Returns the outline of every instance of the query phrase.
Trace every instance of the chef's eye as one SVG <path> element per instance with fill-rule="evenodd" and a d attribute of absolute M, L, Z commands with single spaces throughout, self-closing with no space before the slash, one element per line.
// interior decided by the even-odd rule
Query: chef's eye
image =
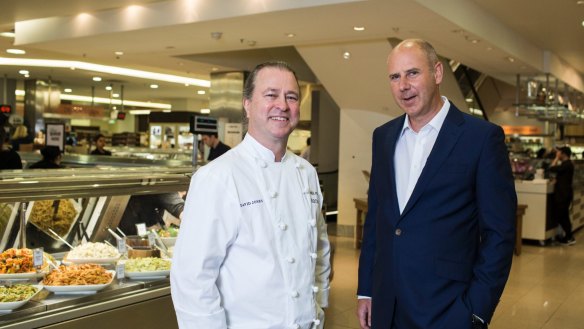
<path fill-rule="evenodd" d="M 397 74 L 393 74 L 389 76 L 390 81 L 397 81 L 399 79 L 399 75 Z"/>
<path fill-rule="evenodd" d="M 277 95 L 274 93 L 267 93 L 269 94 L 265 94 L 265 97 L 271 98 L 274 99 L 272 98 L 277 98 Z"/>
<path fill-rule="evenodd" d="M 287 100 L 294 101 L 298 101 L 298 96 L 296 95 L 287 95 L 286 98 Z"/>

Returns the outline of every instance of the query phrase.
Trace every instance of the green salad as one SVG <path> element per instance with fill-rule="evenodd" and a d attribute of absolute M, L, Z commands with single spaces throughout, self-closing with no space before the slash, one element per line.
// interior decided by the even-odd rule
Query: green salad
<path fill-rule="evenodd" d="M 30 285 L 22 284 L 16 284 L 11 286 L 0 286 L 0 302 L 17 302 L 25 300 L 29 298 L 37 292 L 38 288 L 34 286 Z"/>
<path fill-rule="evenodd" d="M 144 272 L 161 271 L 170 270 L 171 264 L 170 260 L 163 259 L 159 258 L 149 257 L 143 258 L 136 258 L 127 260 L 125 264 L 125 272 Z"/>

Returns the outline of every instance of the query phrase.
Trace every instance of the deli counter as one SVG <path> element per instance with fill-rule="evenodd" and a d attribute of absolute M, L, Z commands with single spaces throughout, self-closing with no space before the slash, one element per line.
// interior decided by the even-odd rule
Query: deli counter
<path fill-rule="evenodd" d="M 131 196 L 186 191 L 194 170 L 192 166 L 171 167 L 114 167 L 47 170 L 17 170 L 0 172 L 0 231 L 2 251 L 11 248 L 42 248 L 59 262 L 69 249 L 68 244 L 74 246 L 88 242 L 104 242 L 112 239 L 110 231 L 116 228 Z M 110 329 L 121 328 L 178 328 L 170 294 L 169 277 L 145 278 L 136 280 L 127 278 L 119 279 L 114 275 L 113 281 L 104 290 L 94 291 L 55 293 L 43 289 L 23 305 L 13 310 L 0 309 L 0 328 L 76 328 L 104 326 Z M 65 242 L 43 229 L 42 224 L 34 223 L 35 203 L 49 202 L 48 211 L 52 212 L 51 205 L 67 203 L 72 205 L 69 210 L 71 222 L 59 234 Z M 22 282 L 35 283 L 39 280 L 38 276 L 23 278 L 0 274 L 0 284 L 7 286 Z M 103 266 L 116 271 L 115 263 Z"/>

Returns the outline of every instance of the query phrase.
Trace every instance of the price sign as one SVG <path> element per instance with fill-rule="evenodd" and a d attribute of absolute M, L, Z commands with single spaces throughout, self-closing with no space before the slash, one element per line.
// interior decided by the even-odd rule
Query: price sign
<path fill-rule="evenodd" d="M 145 223 L 137 223 L 136 226 L 137 231 L 137 235 L 142 236 L 144 236 L 148 234 Z"/>
<path fill-rule="evenodd" d="M 127 250 L 126 245 L 124 239 L 120 238 L 115 240 L 117 240 L 117 248 L 119 253 L 123 255 L 124 254 L 125 254 Z"/>
<path fill-rule="evenodd" d="M 116 265 L 116 275 L 119 281 L 120 280 L 124 278 L 125 278 L 125 263 L 123 262 L 121 262 Z"/>
<path fill-rule="evenodd" d="M 42 267 L 44 261 L 43 256 L 43 248 L 37 248 L 33 250 L 33 266 L 36 267 Z"/>
<path fill-rule="evenodd" d="M 148 236 L 149 247 L 150 246 L 151 246 L 155 245 L 156 237 L 157 236 L 153 233 L 150 233 Z"/>

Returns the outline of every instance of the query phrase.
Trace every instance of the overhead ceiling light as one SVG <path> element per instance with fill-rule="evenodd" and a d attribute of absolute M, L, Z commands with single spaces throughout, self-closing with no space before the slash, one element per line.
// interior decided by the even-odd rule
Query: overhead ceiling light
<path fill-rule="evenodd" d="M 185 83 L 185 85 L 186 87 L 191 86 L 187 83 Z"/>
<path fill-rule="evenodd" d="M 2 32 L 1 31 L 0 36 L 9 38 L 13 38 L 15 37 L 15 33 L 13 32 Z"/>
<path fill-rule="evenodd" d="M 216 67 L 212 67 L 211 71 L 212 70 L 213 71 L 217 71 L 220 70 Z"/>
<path fill-rule="evenodd" d="M 210 109 L 204 108 L 206 109 L 200 109 L 200 112 L 203 114 L 208 114 L 210 113 Z"/>
<path fill-rule="evenodd" d="M 173 111 L 170 109 L 164 109 L 166 110 L 162 110 L 162 112 L 167 113 L 169 113 Z"/>
<path fill-rule="evenodd" d="M 24 75 L 28 75 L 29 73 L 29 71 L 25 70 L 21 70 L 17 73 Z"/>
<path fill-rule="evenodd" d="M 133 115 L 149 115 L 151 112 L 151 110 L 130 110 L 129 113 Z"/>
<path fill-rule="evenodd" d="M 119 98 L 120 95 L 118 93 L 114 93 L 113 92 L 112 97 L 117 98 Z"/>
<path fill-rule="evenodd" d="M 198 89 L 197 94 L 202 95 L 206 94 L 206 91 L 204 90 L 199 90 Z"/>
<path fill-rule="evenodd" d="M 292 38 L 296 36 L 296 34 L 292 33 L 287 33 L 285 34 L 288 38 Z"/>
<path fill-rule="evenodd" d="M 79 95 L 61 94 L 60 97 L 62 100 L 66 100 L 84 102 L 90 103 L 91 102 L 103 104 L 122 105 L 122 100 L 118 99 L 114 99 L 99 97 L 83 96 Z M 173 108 L 171 104 L 160 103 L 146 102 L 138 101 L 124 100 L 123 103 L 126 106 L 130 106 L 146 108 L 163 109 L 169 109 Z"/>
<path fill-rule="evenodd" d="M 74 68 L 88 71 L 105 73 L 115 75 L 127 76 L 151 80 L 152 81 L 163 81 L 182 84 L 189 83 L 189 84 L 201 87 L 210 87 L 210 80 L 195 79 L 181 76 L 131 69 L 122 67 L 109 66 L 77 61 L 54 60 L 40 59 L 31 59 L 9 58 L 0 57 L 0 65 L 21 66 L 49 67 L 56 68 Z"/>
<path fill-rule="evenodd" d="M 115 53 L 114 54 L 118 56 L 120 56 L 124 55 L 124 52 L 122 51 L 115 51 Z"/>
<path fill-rule="evenodd" d="M 159 88 L 159 85 L 155 84 L 151 84 L 150 87 L 150 88 L 155 89 Z"/>
<path fill-rule="evenodd" d="M 584 5 L 584 0 L 578 0 L 577 3 L 577 5 Z"/>
<path fill-rule="evenodd" d="M 24 76 L 25 78 L 29 78 L 31 76 L 29 74 L 25 74 Z"/>
<path fill-rule="evenodd" d="M 105 87 L 105 90 L 111 91 L 113 88 L 111 85 L 109 85 Z"/>
<path fill-rule="evenodd" d="M 505 58 L 510 62 L 513 63 L 515 60 L 513 57 L 509 56 Z"/>
<path fill-rule="evenodd" d="M 98 76 L 94 77 L 93 76 L 92 80 L 98 82 L 102 81 L 102 78 L 100 77 L 96 77 Z"/>
<path fill-rule="evenodd" d="M 71 93 L 72 91 L 72 89 L 70 88 L 65 88 L 64 91 L 66 93 Z"/>
<path fill-rule="evenodd" d="M 351 56 L 350 52 L 346 51 L 343 53 L 343 57 L 345 60 L 349 60 Z"/>
<path fill-rule="evenodd" d="M 471 98 L 466 98 L 465 101 L 471 103 L 473 102 L 473 99 Z"/>
<path fill-rule="evenodd" d="M 365 27 L 363 26 L 354 26 L 353 29 L 355 31 L 364 31 L 365 29 Z"/>
<path fill-rule="evenodd" d="M 7 49 L 6 52 L 12 54 L 21 55 L 26 54 L 26 51 L 25 50 L 17 49 Z"/>

